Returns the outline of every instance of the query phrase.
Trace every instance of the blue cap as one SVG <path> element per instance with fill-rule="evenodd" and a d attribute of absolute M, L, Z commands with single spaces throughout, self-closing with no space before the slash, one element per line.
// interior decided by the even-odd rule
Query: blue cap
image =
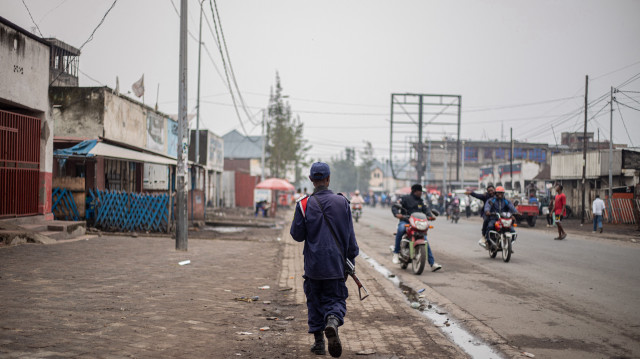
<path fill-rule="evenodd" d="M 310 176 L 309 176 L 311 180 L 321 180 L 327 178 L 330 174 L 330 170 L 329 165 L 323 162 L 315 162 L 311 167 L 310 172 Z"/>

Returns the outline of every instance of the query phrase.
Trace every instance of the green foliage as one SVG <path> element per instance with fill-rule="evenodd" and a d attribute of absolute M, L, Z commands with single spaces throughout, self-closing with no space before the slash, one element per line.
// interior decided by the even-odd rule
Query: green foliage
<path fill-rule="evenodd" d="M 286 175 L 288 169 L 295 169 L 296 183 L 300 179 L 301 173 L 301 166 L 306 165 L 305 158 L 307 153 L 311 147 L 307 143 L 303 136 L 304 130 L 304 125 L 298 116 L 292 116 L 290 105 L 284 101 L 282 94 L 282 89 L 279 76 L 276 72 L 276 79 L 275 94 L 272 88 L 269 102 L 267 127 L 266 131 L 267 137 L 266 152 L 268 156 L 268 165 L 271 172 L 272 176 L 281 178 Z"/>
<path fill-rule="evenodd" d="M 365 148 L 360 153 L 360 164 L 356 166 L 356 152 L 355 148 L 345 148 L 344 154 L 337 158 L 332 158 L 330 165 L 331 167 L 331 182 L 330 187 L 336 192 L 352 192 L 357 189 L 364 193 L 368 192 L 371 169 L 374 159 L 373 147 L 370 142 L 366 142 Z"/>

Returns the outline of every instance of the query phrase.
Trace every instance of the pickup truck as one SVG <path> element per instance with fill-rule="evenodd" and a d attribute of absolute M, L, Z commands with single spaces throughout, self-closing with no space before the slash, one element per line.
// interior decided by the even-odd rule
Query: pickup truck
<path fill-rule="evenodd" d="M 514 202 L 516 209 L 519 213 L 519 215 L 516 215 L 516 220 L 519 225 L 521 221 L 526 220 L 526 221 L 530 227 L 534 227 L 539 213 L 539 203 L 518 203 L 518 201 Z"/>

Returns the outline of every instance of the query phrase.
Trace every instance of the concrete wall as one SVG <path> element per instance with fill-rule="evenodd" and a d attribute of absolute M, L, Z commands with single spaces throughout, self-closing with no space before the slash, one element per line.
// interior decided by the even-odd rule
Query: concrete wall
<path fill-rule="evenodd" d="M 48 45 L 31 37 L 24 33 L 3 23 L 0 23 L 0 101 L 30 110 L 44 113 L 48 112 L 49 104 L 48 100 L 49 60 L 50 49 Z"/>
<path fill-rule="evenodd" d="M 138 147 L 143 148 L 147 148 L 147 133 L 146 129 L 147 119 L 147 110 L 140 104 L 126 100 L 108 91 L 104 91 L 104 137 Z"/>
<path fill-rule="evenodd" d="M 39 177 L 38 194 L 38 213 L 51 217 L 52 172 L 53 166 L 53 127 L 48 94 L 49 82 L 49 68 L 50 46 L 42 40 L 32 35 L 26 31 L 3 20 L 0 24 L 0 108 L 36 117 L 41 120 Z"/>
<path fill-rule="evenodd" d="M 94 139 L 104 135 L 104 111 L 105 101 L 104 97 L 105 89 L 101 87 L 93 88 L 53 87 L 50 90 L 50 97 L 53 108 L 53 116 L 55 125 L 54 130 L 55 137 L 67 137 L 83 139 Z"/>

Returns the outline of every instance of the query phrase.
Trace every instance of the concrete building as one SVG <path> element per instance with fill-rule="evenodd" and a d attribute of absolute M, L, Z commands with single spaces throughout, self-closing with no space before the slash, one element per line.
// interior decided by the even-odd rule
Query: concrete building
<path fill-rule="evenodd" d="M 592 201 L 597 193 L 604 199 L 608 199 L 608 189 L 612 188 L 612 199 L 623 198 L 638 200 L 637 188 L 640 183 L 640 151 L 629 149 L 615 149 L 612 154 L 611 168 L 612 182 L 609 181 L 609 150 L 595 150 L 587 152 L 586 169 L 586 181 L 584 186 L 585 194 L 585 208 L 589 216 Z M 583 156 L 582 152 L 554 154 L 551 160 L 551 177 L 555 182 L 563 185 L 568 205 L 572 208 L 575 215 L 581 216 L 580 211 L 582 203 L 582 170 Z"/>
<path fill-rule="evenodd" d="M 224 142 L 222 138 L 207 130 L 200 130 L 199 149 L 199 158 L 196 162 L 196 130 L 191 130 L 191 134 L 189 146 L 189 161 L 200 164 L 205 170 L 204 177 L 197 180 L 204 183 L 201 184 L 205 190 L 206 203 L 207 207 L 217 207 L 222 205 L 222 180 L 224 165 Z"/>
<path fill-rule="evenodd" d="M 54 178 L 77 177 L 83 178 L 86 191 L 95 188 L 99 189 L 120 190 L 128 192 L 175 192 L 175 172 L 178 140 L 177 133 L 177 123 L 168 116 L 130 98 L 116 93 L 107 87 L 51 87 L 50 95 L 55 123 L 55 149 L 63 149 L 87 140 L 97 140 L 98 144 L 89 151 L 86 156 L 74 156 L 61 152 L 57 156 L 57 165 L 54 171 Z M 204 220 L 206 199 L 205 192 L 206 166 L 190 163 L 190 167 L 188 204 L 189 220 Z M 212 161 L 212 169 L 217 167 Z M 203 159 L 209 159 L 207 154 Z"/>
<path fill-rule="evenodd" d="M 224 206 L 229 207 L 252 207 L 255 205 L 253 195 L 253 190 L 256 184 L 258 184 L 263 171 L 266 179 L 269 174 L 266 168 L 262 168 L 261 162 L 263 151 L 263 136 L 245 136 L 241 134 L 236 130 L 232 130 L 223 136 L 224 148 L 224 181 L 223 198 Z"/>
<path fill-rule="evenodd" d="M 53 127 L 48 94 L 50 75 L 50 43 L 17 26 L 0 16 L 0 208 L 0 217 L 10 217 L 42 214 L 48 219 L 52 219 L 51 210 Z"/>
<path fill-rule="evenodd" d="M 479 180 L 480 168 L 495 167 L 508 162 L 511 155 L 511 142 L 502 141 L 461 141 L 461 159 L 457 162 L 456 153 L 456 139 L 449 139 L 440 141 L 426 141 L 425 146 L 426 152 L 424 156 L 426 169 L 424 177 L 425 185 L 441 189 L 446 182 L 447 192 L 464 187 L 475 187 L 485 182 Z M 548 163 L 551 152 L 548 144 L 536 143 L 515 142 L 513 151 L 514 163 L 533 163 L 539 165 Z M 408 174 L 415 174 L 415 165 L 411 169 L 407 168 Z M 506 188 L 510 190 L 511 182 L 504 183 Z M 520 182 L 515 180 L 514 186 Z M 446 176 L 445 173 L 445 161 L 446 163 Z"/>

